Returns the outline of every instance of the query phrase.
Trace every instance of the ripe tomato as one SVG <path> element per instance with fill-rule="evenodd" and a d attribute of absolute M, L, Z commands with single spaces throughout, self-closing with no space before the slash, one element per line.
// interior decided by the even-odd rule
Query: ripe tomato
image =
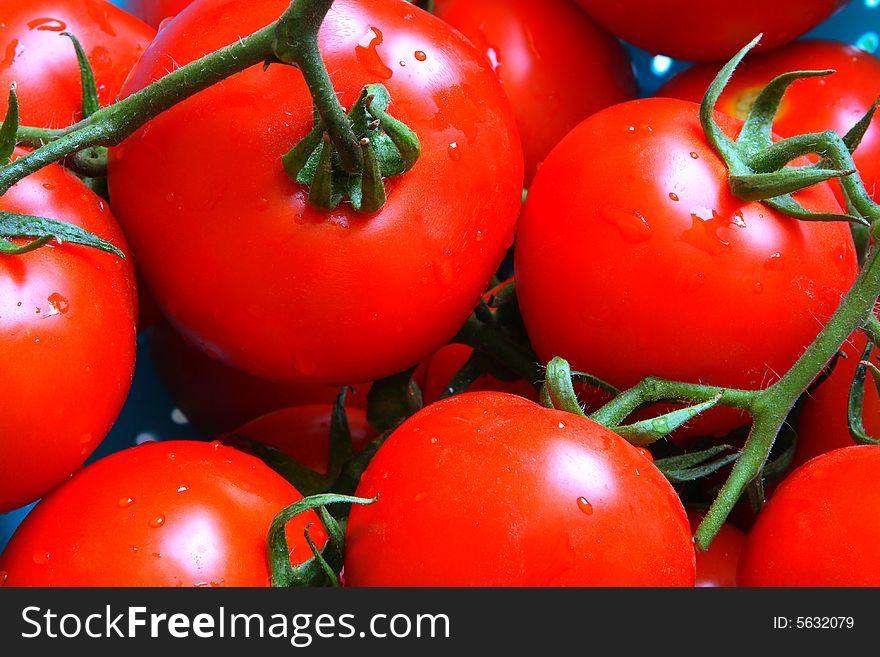
<path fill-rule="evenodd" d="M 863 117 L 880 93 L 880 60 L 865 51 L 847 44 L 830 41 L 799 41 L 770 52 L 747 58 L 739 67 L 719 100 L 717 107 L 720 111 L 744 119 L 761 89 L 775 77 L 791 70 L 836 70 L 834 74 L 821 78 L 804 79 L 792 85 L 784 96 L 774 124 L 774 131 L 784 137 L 831 130 L 843 135 Z M 677 75 L 658 91 L 657 95 L 699 102 L 721 66 L 714 64 L 697 65 Z M 872 193 L 880 180 L 880 128 L 875 121 L 868 129 L 853 157 L 868 191 Z M 834 186 L 841 204 L 843 199 L 836 180 Z"/>
<path fill-rule="evenodd" d="M 339 393 L 339 387 L 272 381 L 262 379 L 226 365 L 195 347 L 163 320 L 148 331 L 149 350 L 160 380 L 188 421 L 207 438 L 215 438 L 265 414 L 288 407 L 309 404 L 332 404 Z M 356 386 L 354 393 L 348 395 L 346 406 L 366 408 L 369 384 Z"/>
<path fill-rule="evenodd" d="M 152 26 L 158 28 L 164 19 L 175 16 L 191 3 L 194 0 L 127 0 L 126 7 L 131 13 L 140 18 Z"/>
<path fill-rule="evenodd" d="M 737 565 L 745 538 L 745 534 L 730 523 L 725 523 L 713 540 L 707 551 L 696 550 L 696 578 L 695 587 L 731 587 L 736 586 Z M 690 523 L 691 531 L 695 532 L 705 513 L 689 508 L 687 512 Z"/>
<path fill-rule="evenodd" d="M 309 404 L 274 411 L 249 422 L 222 439 L 225 444 L 239 447 L 238 435 L 271 446 L 283 452 L 299 463 L 321 474 L 326 474 L 330 454 L 329 443 L 333 404 Z M 358 451 L 377 434 L 367 422 L 366 413 L 363 409 L 345 408 L 353 446 Z M 241 447 L 242 451 L 247 451 L 247 447 Z"/>
<path fill-rule="evenodd" d="M 533 345 L 543 362 L 557 355 L 568 359 L 574 369 L 589 372 L 623 389 L 648 376 L 738 388 L 759 388 L 772 382 L 793 364 L 832 313 L 857 274 L 856 254 L 847 224 L 800 222 L 780 214 L 759 202 L 741 202 L 729 192 L 726 166 L 706 142 L 698 118 L 698 105 L 685 101 L 655 98 L 623 103 L 593 115 L 567 136 L 546 160 L 531 189 L 518 228 L 515 274 L 520 308 Z M 719 435 L 746 422 L 745 416 L 729 409 L 714 409 L 694 422 L 692 430 Z M 813 210 L 841 212 L 829 186 L 825 184 L 798 193 L 802 205 Z M 719 113 L 716 118 L 729 135 L 735 135 L 742 123 Z M 601 159 L 584 154 L 602 152 Z"/>
<path fill-rule="evenodd" d="M 769 49 L 790 42 L 819 24 L 844 5 L 847 0 L 742 0 L 733 12 L 730 5 L 719 2 L 695 2 L 691 0 L 618 0 L 612 3 L 605 0 L 576 0 L 595 20 L 611 32 L 629 42 L 654 54 L 663 54 L 674 58 L 695 61 L 718 61 L 728 59 L 757 35 L 763 32 L 762 47 Z"/>
<path fill-rule="evenodd" d="M 130 386 L 134 369 L 137 305 L 134 273 L 130 261 L 86 246 L 55 243 L 22 255 L 0 257 L 0 379 L 5 383 L 0 417 L 0 513 L 32 502 L 58 484 L 83 463 L 107 433 L 121 409 Z M 107 205 L 71 174 L 55 164 L 17 183 L 0 200 L 0 211 L 41 216 L 78 225 L 127 252 L 126 242 Z"/>
<path fill-rule="evenodd" d="M 832 374 L 816 388 L 808 392 L 798 419 L 797 429 L 798 439 L 793 465 L 796 467 L 825 452 L 855 444 L 849 432 L 848 421 L 848 398 L 854 376 L 866 344 L 866 337 L 858 331 L 841 349 L 847 358 L 839 358 Z M 880 398 L 869 374 L 865 387 L 863 418 L 865 428 L 872 437 L 880 437 Z"/>
<path fill-rule="evenodd" d="M 509 248 L 521 201 L 522 156 L 513 117 L 498 80 L 484 59 L 464 38 L 441 21 L 407 3 L 386 0 L 338 0 L 322 26 L 320 43 L 342 105 L 351 106 L 366 83 L 383 82 L 392 97 L 391 113 L 418 132 L 423 156 L 406 175 L 388 180 L 388 204 L 371 216 L 356 215 L 347 204 L 325 213 L 307 204 L 304 187 L 286 178 L 279 158 L 312 128 L 312 105 L 299 72 L 287 66 L 257 66 L 193 97 L 160 116 L 111 153 L 109 180 L 114 207 L 130 237 L 146 280 L 171 322 L 194 342 L 226 362 L 264 378 L 342 385 L 373 380 L 411 367 L 450 340 L 471 311 Z M 221 1 L 195 4 L 164 28 L 133 73 L 125 93 L 131 93 L 166 73 L 169 60 L 182 64 L 276 20 L 288 5 L 287 0 Z"/>
<path fill-rule="evenodd" d="M 694 582 L 694 553 L 686 514 L 673 488 L 647 458 L 616 434 L 583 417 L 546 409 L 520 397 L 502 393 L 478 392 L 460 394 L 427 407 L 402 424 L 379 450 L 362 477 L 356 496 L 380 497 L 373 505 L 352 508 L 347 527 L 345 574 L 348 586 L 692 586 Z"/>
<path fill-rule="evenodd" d="M 79 39 L 93 69 L 102 107 L 109 104 L 117 97 L 129 72 L 154 37 L 155 30 L 121 9 L 103 0 L 0 0 L 0 47 L 3 53 L 0 62 L 0 86 L 4 95 L 12 82 L 17 82 L 22 125 L 56 128 L 65 127 L 82 118 L 82 98 L 80 74 L 73 43 L 60 32 L 70 32 Z"/>
<path fill-rule="evenodd" d="M 744 545 L 738 572 L 738 585 L 743 586 L 880 586 L 880 572 L 876 565 L 880 555 L 880 516 L 880 446 L 853 446 L 828 452 L 808 462 L 783 481 L 760 514 Z"/>
<path fill-rule="evenodd" d="M 191 441 L 170 441 L 140 445 L 111 455 L 85 468 L 37 505 L 18 528 L 0 558 L 0 579 L 10 586 L 268 586 L 270 576 L 266 553 L 266 537 L 271 521 L 280 510 L 302 498 L 295 488 L 257 459 L 220 444 Z M 294 561 L 303 562 L 313 556 L 302 531 L 311 522 L 315 544 L 321 546 L 326 538 L 315 513 L 297 515 L 286 527 Z"/>
<path fill-rule="evenodd" d="M 617 40 L 598 26 L 571 0 L 547 0 L 537 4 L 528 0 L 436 0 L 434 13 L 467 36 L 487 58 L 500 79 L 513 108 L 522 142 L 525 160 L 525 181 L 528 186 L 538 166 L 556 143 L 584 118 L 605 107 L 636 97 L 638 91 L 628 53 Z"/>

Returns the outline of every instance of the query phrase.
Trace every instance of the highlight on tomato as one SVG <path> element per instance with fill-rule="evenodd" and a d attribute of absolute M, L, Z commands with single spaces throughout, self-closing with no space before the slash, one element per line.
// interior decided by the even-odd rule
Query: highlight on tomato
<path fill-rule="evenodd" d="M 361 498 L 379 497 L 374 504 L 353 507 L 346 527 L 345 582 L 350 586 L 688 586 L 694 585 L 694 553 L 687 517 L 674 489 L 649 459 L 615 433 L 587 419 L 566 412 L 547 409 L 518 396 L 491 392 L 463 393 L 428 406 L 401 425 L 379 449 L 363 475 L 355 495 Z"/>

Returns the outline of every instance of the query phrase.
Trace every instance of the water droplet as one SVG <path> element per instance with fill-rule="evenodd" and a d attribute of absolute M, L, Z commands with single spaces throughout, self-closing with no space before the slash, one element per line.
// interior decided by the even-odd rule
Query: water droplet
<path fill-rule="evenodd" d="M 370 73 L 382 79 L 390 79 L 394 72 L 383 62 L 377 51 L 377 47 L 383 43 L 383 36 L 381 30 L 375 27 L 371 27 L 363 37 L 355 48 L 357 58 L 361 65 Z"/>
<path fill-rule="evenodd" d="M 49 562 L 51 558 L 51 553 L 47 551 L 39 551 L 33 553 L 33 560 L 35 564 L 43 565 Z"/>
<path fill-rule="evenodd" d="M 746 228 L 747 226 L 743 214 L 739 209 L 733 213 L 731 221 L 733 224 L 740 228 Z"/>
<path fill-rule="evenodd" d="M 699 159 L 699 155 L 695 152 L 690 152 L 689 154 L 692 159 Z"/>
<path fill-rule="evenodd" d="M 763 292 L 763 286 L 762 282 L 759 281 L 754 283 L 753 289 L 753 293 L 758 294 L 762 294 Z"/>
<path fill-rule="evenodd" d="M 64 296 L 57 292 L 52 294 L 47 298 L 52 310 L 51 314 L 64 314 L 68 312 L 69 308 L 69 302 Z"/>
<path fill-rule="evenodd" d="M 558 423 L 558 427 L 559 429 L 563 429 L 565 428 L 565 424 L 561 422 Z"/>
<path fill-rule="evenodd" d="M 135 546 L 130 546 L 130 551 L 133 553 L 137 553 L 139 550 L 139 548 Z"/>
<path fill-rule="evenodd" d="M 53 184 L 46 182 L 48 183 L 43 183 L 43 188 L 50 191 L 55 189 L 55 187 Z"/>
<path fill-rule="evenodd" d="M 13 39 L 6 47 L 3 59 L 0 62 L 0 68 L 7 68 L 11 66 L 21 54 L 23 51 L 23 47 L 18 39 Z"/>
<path fill-rule="evenodd" d="M 587 515 L 592 515 L 593 511 L 593 507 L 591 503 L 584 497 L 578 497 L 577 500 L 577 505 L 580 511 Z"/>
<path fill-rule="evenodd" d="M 178 487 L 177 492 L 180 493 L 188 491 L 188 487 L 182 485 Z"/>
<path fill-rule="evenodd" d="M 164 525 L 165 521 L 165 515 L 159 515 L 153 518 L 148 521 L 148 525 L 152 528 L 158 528 Z"/>
<path fill-rule="evenodd" d="M 7 571 L 1 570 L 0 571 L 0 587 L 4 586 L 8 578 L 8 574 Z"/>
<path fill-rule="evenodd" d="M 475 241 L 480 242 L 484 239 L 484 235 L 482 231 L 481 230 L 477 230 L 475 234 Z"/>
<path fill-rule="evenodd" d="M 418 50 L 414 53 L 415 59 L 421 62 L 422 62 L 426 61 L 427 57 L 426 53 L 424 51 Z"/>
<path fill-rule="evenodd" d="M 118 505 L 121 509 L 129 506 L 134 503 L 134 499 L 130 497 L 123 497 L 118 500 Z"/>
<path fill-rule="evenodd" d="M 734 226 L 745 228 L 745 221 L 738 221 L 733 218 L 729 220 L 722 217 L 714 210 L 702 207 L 696 207 L 691 210 L 692 226 L 681 235 L 682 240 L 712 255 L 718 254 L 730 245 L 730 241 L 719 235 L 719 231 Z"/>
<path fill-rule="evenodd" d="M 782 253 L 777 252 L 770 255 L 765 262 L 764 265 L 767 269 L 774 270 L 780 270 L 783 266 L 784 262 L 782 258 Z"/>
<path fill-rule="evenodd" d="M 406 66 L 406 62 L 404 60 L 400 60 L 399 63 L 399 64 L 401 67 L 405 67 Z"/>
<path fill-rule="evenodd" d="M 139 445 L 150 442 L 158 442 L 157 436 L 149 432 L 140 432 L 135 438 L 135 444 Z"/>
<path fill-rule="evenodd" d="M 64 31 L 67 27 L 66 23 L 58 19 L 45 17 L 43 18 L 37 18 L 30 21 L 27 24 L 30 30 L 50 31 L 59 32 Z"/>
<path fill-rule="evenodd" d="M 672 201 L 677 202 L 680 200 L 678 195 L 673 192 L 669 192 L 669 197 Z"/>
<path fill-rule="evenodd" d="M 210 443 L 210 446 L 214 452 L 219 451 L 222 446 L 222 445 L 219 441 L 215 440 Z"/>
<path fill-rule="evenodd" d="M 459 161 L 461 156 L 460 152 L 458 150 L 458 146 L 457 142 L 453 142 L 449 144 L 447 151 L 449 158 L 454 161 Z"/>
<path fill-rule="evenodd" d="M 641 455 L 653 463 L 654 459 L 652 453 L 647 449 L 642 447 L 637 448 L 637 450 Z"/>
<path fill-rule="evenodd" d="M 616 225 L 624 239 L 629 242 L 634 243 L 644 242 L 651 237 L 651 228 L 644 216 L 634 210 L 614 205 L 606 205 L 600 209 L 600 215 L 605 221 Z"/>
<path fill-rule="evenodd" d="M 501 61 L 497 49 L 492 47 L 488 47 L 486 51 L 486 55 L 489 61 L 493 71 L 497 73 L 501 65 Z"/>

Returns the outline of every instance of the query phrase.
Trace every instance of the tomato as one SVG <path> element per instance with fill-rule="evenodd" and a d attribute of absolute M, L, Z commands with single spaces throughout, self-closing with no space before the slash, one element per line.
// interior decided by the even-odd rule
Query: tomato
<path fill-rule="evenodd" d="M 332 404 L 339 393 L 340 387 L 268 381 L 228 366 L 197 348 L 178 333 L 167 322 L 161 321 L 147 333 L 150 354 L 160 380 L 188 421 L 206 437 L 213 438 L 233 430 L 250 421 L 270 412 L 293 406 L 321 403 Z M 355 386 L 355 391 L 347 397 L 346 406 L 366 408 L 369 384 Z"/>
<path fill-rule="evenodd" d="M 380 497 L 373 505 L 352 508 L 347 527 L 345 574 L 348 586 L 692 586 L 694 582 L 694 553 L 686 514 L 673 488 L 651 462 L 619 436 L 586 418 L 541 407 L 531 401 L 506 393 L 478 392 L 460 394 L 427 407 L 403 423 L 380 448 L 363 475 L 356 496 Z"/>
<path fill-rule="evenodd" d="M 746 586 L 880 586 L 880 571 L 876 566 L 880 553 L 880 521 L 877 511 L 880 506 L 880 446 L 853 446 L 828 452 L 808 462 L 785 479 L 760 514 L 744 545 L 738 572 L 738 585 Z"/>
<path fill-rule="evenodd" d="M 689 382 L 748 389 L 765 387 L 789 369 L 834 311 L 857 274 L 856 256 L 848 225 L 841 223 L 798 222 L 760 203 L 740 201 L 729 192 L 726 167 L 704 139 L 696 103 L 655 97 L 621 104 L 595 114 L 567 136 L 547 158 L 531 189 L 518 228 L 515 273 L 519 304 L 532 343 L 543 362 L 557 355 L 568 359 L 573 369 L 589 372 L 623 389 L 649 375 Z M 719 435 L 746 422 L 746 416 L 730 409 L 713 409 L 693 423 L 692 430 Z M 797 199 L 810 210 L 841 212 L 828 184 L 801 191 Z M 716 119 L 727 133 L 734 136 L 742 123 L 719 113 Z M 601 158 L 584 156 L 589 153 L 603 153 Z"/>
<path fill-rule="evenodd" d="M 266 538 L 271 521 L 280 510 L 302 498 L 295 488 L 257 459 L 220 444 L 189 441 L 149 443 L 118 452 L 88 466 L 37 505 L 18 528 L 0 558 L 0 573 L 8 586 L 268 586 L 270 577 L 266 553 Z M 311 535 L 318 546 L 326 539 L 315 513 L 297 515 L 286 527 L 294 562 L 302 562 L 313 556 L 303 534 L 306 524 L 314 522 Z"/>
<path fill-rule="evenodd" d="M 122 407 L 131 383 L 134 368 L 137 306 L 135 280 L 130 260 L 83 245 L 54 243 L 23 255 L 0 255 L 0 378 L 5 383 L 0 418 L 0 513 L 36 500 L 78 468 L 106 435 Z M 127 244 L 107 205 L 71 174 L 55 164 L 25 178 L 0 198 L 0 211 L 41 216 L 78 225 L 127 252 Z"/>
<path fill-rule="evenodd" d="M 597 22 L 616 35 L 637 46 L 653 53 L 691 61 L 718 61 L 728 59 L 759 34 L 763 32 L 762 47 L 768 49 L 790 42 L 819 24 L 844 5 L 848 0 L 742 0 L 733 10 L 730 4 L 716 1 L 698 2 L 691 0 L 618 0 L 612 3 L 605 0 L 576 0 Z"/>
<path fill-rule="evenodd" d="M 730 83 L 719 99 L 717 110 L 744 119 L 761 89 L 775 77 L 791 70 L 836 70 L 834 74 L 825 77 L 800 80 L 790 87 L 783 98 L 773 131 L 784 137 L 831 130 L 843 135 L 863 117 L 880 93 L 880 60 L 865 51 L 847 44 L 829 41 L 799 41 L 770 52 L 747 58 L 737 69 Z M 699 102 L 719 69 L 720 65 L 706 64 L 693 67 L 677 75 L 658 91 L 658 95 L 685 99 Z M 880 181 L 880 127 L 873 121 L 853 156 L 868 192 L 872 192 Z M 834 186 L 838 193 L 838 200 L 843 204 L 843 197 L 835 180 Z"/>
<path fill-rule="evenodd" d="M 838 360 L 832 374 L 816 388 L 806 394 L 797 424 L 798 441 L 793 466 L 796 467 L 825 452 L 855 444 L 849 432 L 848 419 L 848 398 L 854 376 L 866 344 L 866 337 L 860 332 L 856 332 L 841 350 L 846 355 Z M 866 431 L 873 437 L 880 437 L 880 397 L 869 374 L 865 386 L 863 421 Z"/>
<path fill-rule="evenodd" d="M 745 534 L 730 523 L 724 523 L 707 551 L 696 550 L 696 587 L 731 587 L 736 586 L 737 565 L 745 538 Z M 689 508 L 687 512 L 692 532 L 695 532 L 705 513 Z"/>
<path fill-rule="evenodd" d="M 275 448 L 283 452 L 299 463 L 321 474 L 326 474 L 330 453 L 329 444 L 333 404 L 309 404 L 274 411 L 249 422 L 222 439 L 224 443 L 240 447 L 236 438 L 240 436 Z M 364 409 L 346 408 L 347 419 L 353 447 L 358 451 L 377 434 L 366 420 Z"/>
<path fill-rule="evenodd" d="M 22 125 L 56 128 L 68 126 L 82 118 L 81 79 L 75 51 L 71 41 L 60 33 L 66 31 L 75 35 L 81 43 L 93 70 L 102 107 L 110 104 L 119 94 L 126 76 L 154 37 L 155 30 L 121 9 L 103 0 L 0 0 L 0 47 L 3 53 L 0 63 L 0 89 L 7 90 L 12 82 L 17 82 Z"/>
<path fill-rule="evenodd" d="M 531 181 L 538 166 L 556 143 L 579 122 L 599 109 L 636 97 L 638 91 L 628 53 L 617 40 L 598 26 L 571 0 L 547 0 L 537 4 L 528 0 L 436 0 L 434 13 L 467 36 L 487 58 L 500 79 L 512 104 L 524 151 L 526 186 Z"/>
<path fill-rule="evenodd" d="M 392 97 L 391 113 L 418 132 L 423 156 L 407 174 L 387 181 L 388 203 L 371 217 L 355 214 L 347 203 L 328 213 L 307 205 L 305 188 L 286 177 L 279 158 L 312 128 L 312 105 L 299 72 L 287 66 L 257 66 L 193 97 L 160 116 L 111 153 L 109 180 L 112 198 L 149 285 L 170 321 L 195 343 L 227 363 L 265 378 L 337 385 L 374 380 L 409 368 L 450 340 L 476 304 L 508 249 L 521 202 L 522 154 L 509 105 L 491 68 L 466 40 L 440 20 L 404 2 L 385 0 L 338 0 L 323 25 L 319 42 L 342 104 L 350 107 L 366 83 L 383 82 Z M 274 21 L 287 8 L 288 0 L 222 1 L 195 4 L 164 28 L 132 74 L 126 95 L 166 73 L 169 59 L 182 64 Z"/>
<path fill-rule="evenodd" d="M 126 6 L 129 11 L 154 27 L 158 28 L 164 19 L 175 16 L 190 4 L 194 0 L 128 0 Z"/>

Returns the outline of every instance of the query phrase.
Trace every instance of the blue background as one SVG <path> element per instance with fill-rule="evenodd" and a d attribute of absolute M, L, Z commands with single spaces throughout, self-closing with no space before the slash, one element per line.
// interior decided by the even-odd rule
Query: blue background
<path fill-rule="evenodd" d="M 92 456 L 90 461 L 146 440 L 155 439 L 182 439 L 199 437 L 175 410 L 174 403 L 157 378 L 142 336 L 139 342 L 138 360 L 132 388 L 121 414 L 112 430 Z M 880 0 L 852 0 L 844 9 L 804 37 L 835 39 L 856 44 L 868 52 L 875 53 L 880 45 Z M 674 73 L 686 67 L 688 63 L 673 61 L 663 57 L 655 57 L 644 51 L 630 47 L 634 66 L 643 96 L 650 96 Z M 17 525 L 33 505 L 0 516 L 0 550 L 5 545 Z M 117 0 L 115 4 L 125 7 L 125 0 Z"/>

